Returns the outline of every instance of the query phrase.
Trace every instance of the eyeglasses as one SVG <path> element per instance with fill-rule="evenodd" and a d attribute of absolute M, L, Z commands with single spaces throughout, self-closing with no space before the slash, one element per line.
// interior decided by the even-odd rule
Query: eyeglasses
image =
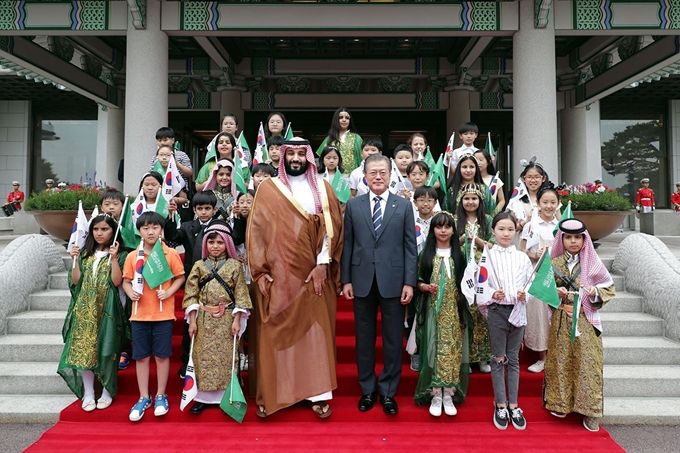
<path fill-rule="evenodd" d="M 366 174 L 374 178 L 379 175 L 383 178 L 388 177 L 386 176 L 390 173 L 388 171 L 384 170 L 379 171 L 375 170 L 372 170 L 366 173 Z"/>
<path fill-rule="evenodd" d="M 539 175 L 535 175 L 531 176 L 524 176 L 524 179 L 527 180 L 539 180 L 543 178 L 543 176 Z"/>
<path fill-rule="evenodd" d="M 419 198 L 415 200 L 417 202 L 415 203 L 423 204 L 432 205 L 436 203 L 436 200 L 432 199 L 427 199 Z"/>

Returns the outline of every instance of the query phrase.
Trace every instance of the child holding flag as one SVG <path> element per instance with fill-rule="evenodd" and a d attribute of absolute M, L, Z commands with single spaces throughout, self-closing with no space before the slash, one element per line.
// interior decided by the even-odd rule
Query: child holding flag
<path fill-rule="evenodd" d="M 202 245 L 203 260 L 196 262 L 186 282 L 183 306 L 186 316 L 189 320 L 189 334 L 195 338 L 193 354 L 198 392 L 194 399 L 194 403 L 190 410 L 191 414 L 200 414 L 210 405 L 218 405 L 225 395 L 225 390 L 232 379 L 238 379 L 238 362 L 235 366 L 237 375 L 231 376 L 233 348 L 238 347 L 234 342 L 234 336 L 241 336 L 245 330 L 248 316 L 252 306 L 241 263 L 235 259 L 237 255 L 231 235 L 231 228 L 226 224 L 216 220 L 206 229 Z M 185 405 L 190 401 L 183 401 L 181 405 Z"/>
<path fill-rule="evenodd" d="M 498 210 L 501 211 L 505 206 L 505 196 L 502 188 L 504 184 L 495 168 L 492 157 L 486 149 L 479 149 L 473 153 L 479 165 L 480 174 L 484 183 L 488 188 L 494 200 L 497 204 Z"/>
<path fill-rule="evenodd" d="M 159 416 L 165 415 L 169 409 L 166 388 L 169 375 L 173 321 L 175 321 L 173 296 L 185 281 L 184 270 L 178 253 L 161 242 L 161 238 L 166 220 L 155 212 L 145 212 L 137 219 L 136 226 L 140 233 L 142 241 L 137 251 L 128 255 L 123 268 L 123 287 L 128 298 L 134 305 L 131 318 L 132 340 L 134 345 L 133 358 L 136 362 L 136 369 L 140 398 L 130 411 L 129 417 L 130 421 L 139 421 L 153 402 L 149 389 L 150 357 L 154 355 L 157 368 L 157 394 L 154 400 L 154 415 Z"/>
<path fill-rule="evenodd" d="M 488 215 L 494 216 L 499 210 L 489 190 L 482 180 L 481 173 L 476 159 L 473 154 L 465 154 L 460 157 L 453 176 L 449 184 L 448 200 L 452 211 L 456 213 L 459 202 L 462 196 L 462 187 L 469 184 L 475 184 L 479 185 L 483 198 L 485 208 Z"/>
<path fill-rule="evenodd" d="M 420 364 L 418 380 L 414 398 L 417 404 L 423 405 L 430 404 L 429 412 L 433 416 L 440 417 L 443 409 L 447 415 L 453 416 L 458 413 L 452 398 L 457 391 L 462 401 L 467 390 L 469 367 L 467 363 L 463 363 L 463 329 L 465 325 L 466 302 L 459 290 L 462 278 L 464 263 L 455 235 L 455 223 L 452 215 L 447 212 L 440 212 L 433 217 L 424 251 L 420 255 L 417 289 L 423 293 L 416 310 L 418 344 L 422 360 Z"/>
<path fill-rule="evenodd" d="M 330 184 L 342 205 L 346 203 L 351 196 L 351 189 L 348 183 L 348 177 L 343 174 L 344 170 L 342 164 L 342 157 L 339 152 L 338 148 L 329 145 L 325 147 L 319 159 L 318 173 Z"/>
<path fill-rule="evenodd" d="M 596 253 L 589 234 L 584 223 L 576 218 L 561 221 L 551 252 L 552 263 L 561 304 L 552 313 L 548 352 L 545 367 L 545 380 L 544 405 L 555 417 L 564 418 L 568 413 L 575 412 L 583 415 L 583 425 L 588 430 L 594 432 L 599 430 L 599 420 L 603 415 L 603 365 L 602 326 L 599 311 L 605 304 L 615 297 L 615 288 L 609 273 Z"/>
<path fill-rule="evenodd" d="M 531 260 L 534 266 L 544 253 L 549 250 L 553 243 L 553 232 L 558 223 L 557 214 L 559 203 L 558 195 L 552 183 L 547 181 L 539 191 L 537 195 L 538 208 L 533 211 L 530 221 L 522 231 L 519 249 L 524 251 Z M 524 340 L 525 346 L 534 351 L 538 352 L 539 360 L 527 368 L 529 372 L 539 373 L 544 370 L 546 355 L 548 347 L 549 309 L 545 302 L 533 296 L 528 296 L 527 305 L 527 324 L 524 334 Z"/>
<path fill-rule="evenodd" d="M 201 168 L 195 180 L 197 191 L 202 191 L 218 160 L 227 159 L 234 161 L 235 156 L 234 155 L 237 146 L 235 137 L 227 132 L 220 132 L 215 138 L 215 146 L 206 156 L 205 163 Z"/>
<path fill-rule="evenodd" d="M 454 218 L 456 227 L 455 234 L 458 239 L 466 263 L 470 261 L 470 256 L 473 249 L 475 262 L 479 262 L 485 243 L 494 243 L 495 241 L 491 232 L 492 218 L 486 213 L 480 184 L 468 184 L 461 189 L 463 194 Z M 477 304 L 473 303 L 469 307 L 472 319 L 470 347 L 470 363 L 478 363 L 480 372 L 485 373 L 490 373 L 491 350 L 488 326 L 485 318 L 479 311 Z M 475 243 L 470 243 L 474 237 Z"/>
<path fill-rule="evenodd" d="M 151 172 L 144 174 L 140 182 L 140 190 L 138 195 L 132 205 L 132 216 L 135 223 L 142 213 L 150 211 L 155 212 L 159 198 L 160 191 L 163 184 L 163 178 L 161 174 L 152 170 Z"/>
<path fill-rule="evenodd" d="M 108 214 L 101 214 L 90 221 L 89 232 L 82 250 L 75 244 L 70 251 L 70 256 L 77 259 L 77 266 L 69 271 L 69 285 L 72 295 L 63 330 L 64 347 L 57 372 L 77 397 L 82 400 L 82 409 L 87 412 L 108 408 L 117 392 L 117 365 L 122 341 L 127 333 L 124 311 L 118 289 L 123 279 L 121 269 L 128 253 L 122 238 L 113 238 L 119 224 Z M 103 388 L 101 396 L 95 403 L 94 377 L 101 382 Z"/>
<path fill-rule="evenodd" d="M 503 212 L 496 215 L 492 222 L 492 232 L 497 243 L 491 250 L 485 246 L 480 259 L 476 290 L 476 300 L 481 313 L 487 317 L 492 356 L 491 367 L 495 409 L 493 419 L 494 425 L 501 430 L 507 429 L 509 422 L 518 430 L 525 430 L 526 424 L 522 409 L 518 405 L 519 371 L 519 351 L 523 338 L 524 327 L 526 323 L 526 287 L 533 273 L 531 262 L 526 254 L 516 249 L 513 243 L 515 238 L 517 221 L 511 212 Z"/>
<path fill-rule="evenodd" d="M 218 161 L 213 169 L 212 173 L 205 185 L 203 191 L 212 191 L 216 197 L 217 203 L 216 207 L 217 211 L 215 215 L 221 219 L 227 221 L 231 218 L 234 203 L 237 193 L 235 182 L 232 177 L 234 170 L 234 163 L 228 159 L 223 159 Z"/>

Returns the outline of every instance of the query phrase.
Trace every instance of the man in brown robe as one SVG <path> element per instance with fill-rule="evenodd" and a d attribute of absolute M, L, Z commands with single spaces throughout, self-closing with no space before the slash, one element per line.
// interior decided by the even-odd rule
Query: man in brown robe
<path fill-rule="evenodd" d="M 327 401 L 332 398 L 332 390 L 337 387 L 335 367 L 335 321 L 337 293 L 340 277 L 340 260 L 342 253 L 343 224 L 340 204 L 330 185 L 318 177 L 311 148 L 306 140 L 295 138 L 284 143 L 280 151 L 285 163 L 280 168 L 278 178 L 266 179 L 258 188 L 248 222 L 247 253 L 252 279 L 256 284 L 254 309 L 255 313 L 255 354 L 257 415 L 263 417 L 302 401 L 307 401 L 317 415 L 323 419 L 332 413 Z"/>

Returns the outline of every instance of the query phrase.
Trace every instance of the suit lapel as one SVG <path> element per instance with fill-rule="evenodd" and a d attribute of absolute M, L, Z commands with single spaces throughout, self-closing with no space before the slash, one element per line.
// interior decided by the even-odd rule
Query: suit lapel
<path fill-rule="evenodd" d="M 361 203 L 360 204 L 360 209 L 363 214 L 368 226 L 375 236 L 375 232 L 373 227 L 372 214 L 370 204 L 370 195 L 365 195 L 360 198 Z"/>
<path fill-rule="evenodd" d="M 385 207 L 385 211 L 383 214 L 382 224 L 377 233 L 377 239 L 379 239 L 382 234 L 385 230 L 396 209 L 396 196 L 390 192 L 386 192 L 390 195 L 388 195 Z"/>

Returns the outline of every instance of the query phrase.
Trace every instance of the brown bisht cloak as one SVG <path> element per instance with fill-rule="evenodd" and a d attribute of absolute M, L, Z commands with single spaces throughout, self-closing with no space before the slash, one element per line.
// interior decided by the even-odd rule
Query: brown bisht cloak
<path fill-rule="evenodd" d="M 308 398 L 336 389 L 335 320 L 338 288 L 340 281 L 340 262 L 342 251 L 343 225 L 340 204 L 330 185 L 321 179 L 319 188 L 324 212 L 312 216 L 294 200 L 290 191 L 277 179 L 267 179 L 259 185 L 248 222 L 247 241 L 247 255 L 254 288 L 254 321 L 255 333 L 249 341 L 255 340 L 256 403 L 265 407 L 266 413 L 270 414 Z M 317 296 L 314 292 L 313 282 L 305 283 L 305 279 L 316 265 L 317 255 L 321 252 L 325 233 L 330 237 L 328 276 L 323 296 Z M 268 273 L 274 280 L 269 286 L 269 298 L 263 298 L 256 281 Z"/>

